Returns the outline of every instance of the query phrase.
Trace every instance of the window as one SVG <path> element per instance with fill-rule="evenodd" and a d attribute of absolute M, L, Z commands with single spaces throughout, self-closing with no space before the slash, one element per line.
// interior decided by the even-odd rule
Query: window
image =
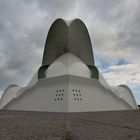
<path fill-rule="evenodd" d="M 82 97 L 81 90 L 79 89 L 72 89 L 73 94 L 74 98 L 72 98 L 76 101 L 77 100 L 78 101 L 82 101 L 83 100 Z"/>
<path fill-rule="evenodd" d="M 64 93 L 62 93 L 62 92 L 64 92 L 64 89 L 58 89 L 56 90 L 55 97 L 54 99 L 55 101 L 60 101 L 63 100 L 63 97 L 62 96 L 64 96 Z M 58 98 L 56 98 L 57 96 Z M 60 93 L 61 92 L 61 93 Z"/>

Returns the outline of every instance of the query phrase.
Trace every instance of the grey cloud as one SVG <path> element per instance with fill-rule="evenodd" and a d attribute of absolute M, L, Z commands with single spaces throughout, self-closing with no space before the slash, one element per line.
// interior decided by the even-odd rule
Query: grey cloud
<path fill-rule="evenodd" d="M 52 1 L 44 0 L 2 0 L 0 3 L 0 65 L 0 90 L 2 90 L 9 84 L 14 83 L 18 83 L 22 85 L 26 83 L 41 64 L 42 55 L 47 33 L 50 26 L 53 21 L 57 18 L 81 18 L 85 22 L 89 29 L 94 49 L 98 56 L 101 57 L 111 64 L 115 64 L 119 58 L 126 59 L 134 63 L 138 63 L 140 58 L 139 54 L 140 52 L 139 48 L 140 40 L 139 38 L 140 34 L 139 26 L 140 24 L 140 17 L 139 15 L 140 11 L 139 1 L 135 0 L 134 4 L 130 4 L 134 2 L 127 0 L 122 1 L 120 0 L 116 1 L 110 0 L 100 1 L 102 0 L 73 0 L 69 1 L 63 0 L 50 0 Z"/>
<path fill-rule="evenodd" d="M 1 42 L 5 42 L 0 46 L 1 48 L 0 56 L 2 56 L 0 62 L 1 65 L 0 70 L 0 90 L 4 90 L 3 89 L 10 84 L 15 83 L 19 83 L 17 84 L 22 85 L 26 84 L 33 74 L 38 68 L 41 64 L 42 55 L 47 33 L 50 25 L 57 16 L 58 14 L 63 15 L 65 14 L 71 4 L 71 6 L 75 3 L 71 2 L 67 3 L 67 4 L 63 1 L 43 1 L 34 0 L 36 1 L 30 0 L 14 0 L 10 1 L 6 0 L 5 1 L 1 0 L 0 3 L 0 38 Z"/>
<path fill-rule="evenodd" d="M 140 65 L 136 64 L 123 64 L 125 65 L 115 66 L 109 66 L 108 69 L 109 71 L 104 73 L 104 75 L 110 84 L 111 85 L 115 86 L 121 84 L 126 84 L 131 86 L 134 85 L 139 85 L 140 87 L 140 72 L 139 74 Z"/>
<path fill-rule="evenodd" d="M 91 16 L 90 23 L 92 25 L 90 25 L 92 40 L 94 48 L 99 50 L 99 54 L 97 55 L 101 55 L 105 58 L 102 59 L 107 59 L 110 64 L 111 60 L 113 64 L 117 62 L 115 61 L 120 58 L 125 59 L 126 59 L 131 62 L 138 63 L 140 58 L 139 54 L 140 52 L 140 46 L 139 48 L 140 40 L 139 38 L 140 34 L 139 26 L 140 24 L 140 15 L 139 17 L 140 2 L 136 0 L 134 3 L 131 1 L 125 0 L 123 1 L 117 1 L 118 4 L 113 3 L 109 1 L 105 1 L 106 4 L 102 4 L 98 6 L 98 2 L 96 3 L 94 0 L 93 5 L 97 4 L 97 9 L 96 13 L 97 12 L 95 17 Z M 98 14 L 98 11 L 102 11 L 103 10 L 99 10 L 104 6 L 104 13 L 102 13 Z M 90 10 L 89 14 L 90 12 L 92 15 L 92 11 L 95 11 L 91 9 Z"/>

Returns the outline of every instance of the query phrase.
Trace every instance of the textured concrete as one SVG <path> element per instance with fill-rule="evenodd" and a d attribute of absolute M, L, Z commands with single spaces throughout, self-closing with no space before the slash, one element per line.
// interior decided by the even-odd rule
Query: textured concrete
<path fill-rule="evenodd" d="M 103 112 L 81 113 L 58 113 L 36 112 L 32 112 L 12 111 L 0 111 L 0 140 L 140 140 L 140 111 L 121 111 Z"/>

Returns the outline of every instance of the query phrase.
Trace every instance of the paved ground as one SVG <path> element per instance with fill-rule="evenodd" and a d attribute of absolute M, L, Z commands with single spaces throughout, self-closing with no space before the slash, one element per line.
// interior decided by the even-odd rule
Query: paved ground
<path fill-rule="evenodd" d="M 103 112 L 81 113 L 57 113 L 33 112 L 11 111 L 0 111 L 0 140 L 140 140 L 140 111 L 123 111 Z"/>

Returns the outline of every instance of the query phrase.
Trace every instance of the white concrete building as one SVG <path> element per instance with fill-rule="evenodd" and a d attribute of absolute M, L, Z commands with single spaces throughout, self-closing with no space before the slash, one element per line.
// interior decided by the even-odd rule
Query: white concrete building
<path fill-rule="evenodd" d="M 42 65 L 33 77 L 26 87 L 19 87 L 16 85 L 12 85 L 7 88 L 3 94 L 0 101 L 0 108 L 7 110 L 24 110 L 37 111 L 60 112 L 79 112 L 96 111 L 127 110 L 138 109 L 138 107 L 131 91 L 126 85 L 121 85 L 115 88 L 110 86 L 106 81 L 94 63 L 94 58 L 90 38 L 86 27 L 82 21 L 78 19 L 72 21 L 68 23 L 61 19 L 57 19 L 52 25 L 49 31 L 45 46 L 45 47 Z"/>

